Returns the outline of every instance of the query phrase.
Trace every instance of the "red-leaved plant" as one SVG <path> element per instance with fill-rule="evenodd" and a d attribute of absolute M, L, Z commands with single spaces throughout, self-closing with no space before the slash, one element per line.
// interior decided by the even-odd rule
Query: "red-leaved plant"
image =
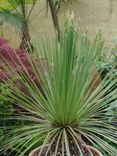
<path fill-rule="evenodd" d="M 8 80 L 7 79 L 10 75 L 4 70 L 5 66 L 4 65 L 7 64 L 5 65 L 10 64 L 13 68 L 14 66 L 14 70 L 18 72 L 25 72 L 21 65 L 21 63 L 23 64 L 32 78 L 35 82 L 37 82 L 36 79 L 36 78 L 32 70 L 32 66 L 31 68 L 29 61 L 27 57 L 26 51 L 25 51 L 22 49 L 15 49 L 15 50 L 9 45 L 7 40 L 3 38 L 0 38 L 0 60 L 3 60 L 1 61 L 0 62 L 0 81 L 4 82 L 4 81 Z M 4 64 L 3 63 L 4 61 Z"/>

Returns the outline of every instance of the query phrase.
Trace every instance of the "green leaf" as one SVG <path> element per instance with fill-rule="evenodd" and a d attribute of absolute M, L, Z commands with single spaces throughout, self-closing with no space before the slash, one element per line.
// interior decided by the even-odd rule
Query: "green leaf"
<path fill-rule="evenodd" d="M 15 8 L 22 4 L 33 4 L 38 0 L 0 0 L 0 8 L 4 9 L 13 10 L 14 8 L 15 6 Z"/>
<path fill-rule="evenodd" d="M 21 30 L 21 29 L 23 26 L 23 18 L 20 14 L 16 13 L 11 13 L 13 12 L 4 9 L 3 8 L 1 12 L 0 10 L 0 21 L 2 21 L 8 24 L 12 25 Z"/>

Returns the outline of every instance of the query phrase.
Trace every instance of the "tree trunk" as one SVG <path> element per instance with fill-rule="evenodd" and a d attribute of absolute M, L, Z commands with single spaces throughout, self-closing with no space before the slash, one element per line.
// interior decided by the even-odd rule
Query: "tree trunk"
<path fill-rule="evenodd" d="M 53 21 L 54 27 L 58 34 L 58 39 L 60 42 L 60 29 L 59 25 L 58 18 L 56 10 L 56 7 L 53 1 L 54 0 L 48 0 L 48 1 L 50 8 L 51 13 Z"/>
<path fill-rule="evenodd" d="M 29 52 L 29 50 L 31 47 L 30 39 L 29 28 L 27 21 L 28 20 L 24 20 L 22 30 L 21 39 L 20 48 L 25 50 Z"/>
<path fill-rule="evenodd" d="M 4 26 L 3 25 L 3 21 L 0 21 L 0 27 Z"/>

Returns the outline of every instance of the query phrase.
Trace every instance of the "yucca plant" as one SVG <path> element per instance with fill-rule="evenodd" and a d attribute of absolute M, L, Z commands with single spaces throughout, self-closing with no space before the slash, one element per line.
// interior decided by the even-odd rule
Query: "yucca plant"
<path fill-rule="evenodd" d="M 22 111 L 10 118 L 20 120 L 27 121 L 25 125 L 19 127 L 14 125 L 11 127 L 3 128 L 8 136 L 8 138 L 1 149 L 1 152 L 10 148 L 17 148 L 22 151 L 21 156 L 33 147 L 40 145 L 40 140 L 43 140 L 43 144 L 37 154 L 39 156 L 49 156 L 55 155 L 70 156 L 74 155 L 85 156 L 95 156 L 87 144 L 99 148 L 99 150 L 111 156 L 117 156 L 117 149 L 113 147 L 111 143 L 117 144 L 117 125 L 116 120 L 109 122 L 109 115 L 105 112 L 110 108 L 108 106 L 117 107 L 116 103 L 114 106 L 111 102 L 117 98 L 117 87 L 112 92 L 108 92 L 112 87 L 113 89 L 117 81 L 113 75 L 109 74 L 101 81 L 95 89 L 92 89 L 96 80 L 93 79 L 96 71 L 98 70 L 99 63 L 101 58 L 106 51 L 104 43 L 99 36 L 92 40 L 89 39 L 87 35 L 81 35 L 74 25 L 72 21 L 67 21 L 64 28 L 61 32 L 60 41 L 59 43 L 57 37 L 51 39 L 47 36 L 42 39 L 42 36 L 35 45 L 35 56 L 34 55 L 27 54 L 35 79 L 33 79 L 26 68 L 17 56 L 16 56 L 20 63 L 18 66 L 16 59 L 13 61 L 16 62 L 17 70 L 8 62 L 8 66 L 4 67 L 10 76 L 7 77 L 7 81 L 11 91 L 7 97 L 12 102 L 22 108 Z M 40 56 L 45 56 L 43 61 Z M 38 86 L 39 83 L 42 89 Z"/>

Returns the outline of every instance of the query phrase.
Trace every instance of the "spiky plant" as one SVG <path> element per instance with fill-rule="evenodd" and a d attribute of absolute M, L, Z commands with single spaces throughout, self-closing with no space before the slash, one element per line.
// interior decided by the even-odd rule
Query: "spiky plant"
<path fill-rule="evenodd" d="M 60 41 L 59 43 L 57 37 L 52 39 L 48 37 L 39 40 L 37 44 L 35 44 L 35 56 L 27 54 L 29 60 L 36 79 L 33 79 L 18 57 L 15 59 L 17 70 L 8 62 L 8 66 L 4 67 L 11 77 L 9 75 L 7 82 L 9 84 L 11 92 L 8 94 L 9 100 L 22 108 L 22 111 L 12 117 L 14 119 L 26 121 L 27 124 L 19 127 L 14 125 L 12 127 L 4 128 L 9 138 L 1 149 L 1 151 L 6 150 L 13 147 L 17 148 L 18 146 L 22 152 L 21 156 L 34 146 L 36 145 L 43 139 L 42 149 L 47 144 L 49 144 L 48 149 L 44 155 L 44 156 L 51 152 L 56 156 L 59 151 L 63 155 L 70 156 L 74 154 L 73 151 L 77 151 L 79 155 L 83 155 L 82 146 L 88 144 L 100 148 L 100 150 L 105 152 L 111 156 L 117 156 L 117 149 L 112 146 L 110 142 L 117 144 L 117 127 L 116 119 L 113 121 L 109 121 L 109 116 L 106 112 L 110 107 L 107 106 L 117 107 L 117 105 L 112 106 L 112 101 L 117 99 L 117 89 L 112 90 L 112 92 L 109 92 L 117 82 L 113 75 L 109 73 L 94 90 L 93 86 L 95 82 L 94 77 L 95 73 L 97 70 L 99 62 L 102 56 L 106 51 L 103 42 L 99 36 L 92 40 L 91 40 L 85 35 L 82 36 L 75 27 L 72 22 L 68 22 L 61 33 Z M 44 63 L 41 58 L 42 54 L 45 58 Z M 17 63 L 17 59 L 20 61 L 20 67 Z M 41 90 L 38 85 L 37 80 L 41 85 Z M 41 149 L 39 156 L 43 155 Z M 87 149 L 91 156 L 92 156 L 91 151 Z"/>

